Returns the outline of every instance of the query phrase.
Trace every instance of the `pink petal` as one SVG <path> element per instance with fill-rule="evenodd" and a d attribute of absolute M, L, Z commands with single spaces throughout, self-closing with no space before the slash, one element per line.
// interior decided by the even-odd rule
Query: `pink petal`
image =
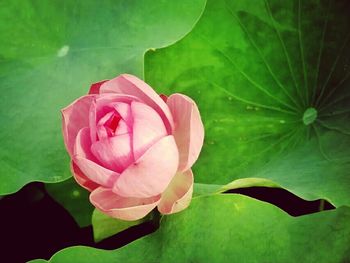
<path fill-rule="evenodd" d="M 114 108 L 123 120 L 130 126 L 132 126 L 132 117 L 130 104 L 122 102 L 117 102 L 112 104 Z"/>
<path fill-rule="evenodd" d="M 126 123 L 124 120 L 120 120 L 117 128 L 115 131 L 115 135 L 120 135 L 125 134 L 131 132 L 132 132 L 130 128 Z"/>
<path fill-rule="evenodd" d="M 119 175 L 119 174 L 113 171 L 107 169 L 99 165 L 97 160 L 91 152 L 90 148 L 91 144 L 89 128 L 84 128 L 79 131 L 77 136 L 75 145 L 74 150 L 74 154 L 73 159 L 76 164 L 84 175 L 97 184 L 102 185 L 107 187 L 111 187 L 115 182 Z"/>
<path fill-rule="evenodd" d="M 111 111 L 107 113 L 99 120 L 96 128 L 98 137 L 101 140 L 115 135 L 119 135 L 132 132 L 132 117 L 130 105 L 126 103 L 122 102 L 114 102 L 111 106 L 112 106 Z M 118 120 L 116 130 L 109 129 L 111 128 L 112 120 Z"/>
<path fill-rule="evenodd" d="M 160 203 L 158 205 L 158 210 L 163 214 L 170 214 L 178 212 L 188 207 L 191 201 L 193 190 L 193 175 L 190 169 L 185 172 L 178 172 L 174 177 L 165 191 L 162 195 Z"/>
<path fill-rule="evenodd" d="M 131 133 L 132 131 L 132 119 L 130 106 L 128 104 L 122 103 L 126 107 L 121 107 L 123 108 L 127 107 L 127 109 L 123 109 L 121 110 L 127 111 L 128 108 L 128 112 L 122 112 L 124 119 L 122 119 L 122 116 L 115 109 L 111 109 L 111 111 L 107 113 L 98 121 L 97 126 L 96 125 L 92 125 L 93 129 L 96 130 L 97 136 L 100 140 L 105 139 L 109 137 L 114 136 L 115 132 L 118 134 Z"/>
<path fill-rule="evenodd" d="M 178 165 L 178 150 L 173 136 L 168 136 L 161 139 L 156 143 L 139 159 L 135 163 L 131 165 L 121 174 L 113 188 L 113 192 L 125 197 L 137 197 L 142 198 L 154 196 L 160 194 L 165 190 L 176 173 Z"/>
<path fill-rule="evenodd" d="M 89 94 L 98 94 L 100 93 L 100 89 L 101 85 L 107 81 L 109 80 L 104 80 L 99 82 L 98 82 L 91 85 L 90 87 Z"/>
<path fill-rule="evenodd" d="M 101 166 L 96 163 L 89 160 L 81 157 L 79 156 L 74 156 L 73 160 L 84 174 L 91 180 L 96 183 L 103 186 L 108 187 L 112 187 L 117 179 L 119 175 L 119 174 L 111 170 L 105 168 Z"/>
<path fill-rule="evenodd" d="M 96 116 L 95 121 L 96 123 L 105 115 L 109 112 L 115 110 L 114 105 L 119 102 L 124 103 L 130 104 L 133 101 L 140 101 L 135 97 L 126 95 L 116 94 L 103 94 L 96 98 Z"/>
<path fill-rule="evenodd" d="M 194 163 L 197 159 L 201 150 L 203 144 L 204 136 L 204 128 L 201 119 L 199 111 L 194 101 L 188 97 L 184 95 L 180 94 L 172 94 L 168 99 L 167 103 L 170 109 L 174 119 L 175 127 L 173 135 L 174 135 L 179 151 L 180 158 L 179 165 L 179 170 L 184 171 L 188 170 Z"/>
<path fill-rule="evenodd" d="M 82 172 L 76 164 L 72 161 L 71 162 L 71 170 L 73 174 L 73 176 L 77 183 L 83 187 L 84 188 L 91 192 L 92 191 L 96 189 L 99 185 L 92 181 L 82 173 Z"/>
<path fill-rule="evenodd" d="M 61 110 L 62 116 L 63 117 L 62 122 L 62 127 L 65 145 L 70 156 L 74 155 L 73 154 L 73 149 L 76 137 L 78 132 L 83 128 L 89 126 L 89 111 L 91 104 L 94 99 L 94 95 L 88 95 L 80 98 L 75 101 L 71 104 L 65 108 Z"/>
<path fill-rule="evenodd" d="M 97 126 L 97 121 L 96 114 L 97 116 L 96 109 L 96 100 L 95 100 L 93 101 L 92 101 L 89 113 L 89 121 L 90 135 L 91 141 L 92 143 L 96 141 L 97 139 L 97 129 L 96 124 Z"/>
<path fill-rule="evenodd" d="M 101 94 L 97 97 L 96 98 L 96 110 L 98 113 L 97 120 L 98 120 L 108 112 L 112 109 L 114 109 L 114 105 L 117 103 L 125 103 L 129 104 L 133 101 L 140 101 L 140 99 L 134 96 L 129 95 L 125 94 L 105 93 L 106 94 Z M 106 106 L 107 107 L 108 111 L 104 111 Z"/>
<path fill-rule="evenodd" d="M 92 105 L 90 110 L 89 123 L 91 134 L 91 139 L 93 143 L 97 140 L 96 133 L 96 129 L 97 131 L 96 125 L 100 120 L 101 118 L 110 112 L 115 110 L 115 104 L 120 102 L 130 104 L 132 100 L 133 101 L 138 101 L 139 99 L 135 97 L 127 95 L 119 94 L 103 94 L 101 95 L 97 96 L 95 101 L 93 101 Z"/>
<path fill-rule="evenodd" d="M 107 168 L 118 172 L 119 173 L 126 169 L 130 164 L 134 162 L 131 145 L 131 137 L 129 133 L 120 135 L 119 135 L 102 140 L 96 142 L 92 145 L 91 150 L 96 158 L 100 161 L 103 166 Z"/>
<path fill-rule="evenodd" d="M 156 142 L 163 137 L 168 135 L 164 125 L 163 121 L 155 110 L 143 103 L 137 102 L 131 102 L 131 110 L 133 118 L 133 148 L 135 160 L 139 159 L 145 152 L 148 149 Z"/>
<path fill-rule="evenodd" d="M 111 136 L 112 136 L 112 131 L 109 130 L 108 127 L 105 127 L 105 124 L 113 117 L 115 113 L 112 111 L 110 112 L 109 112 L 100 119 L 96 127 L 96 129 L 97 135 L 100 140 L 106 139 Z"/>
<path fill-rule="evenodd" d="M 119 196 L 114 193 L 109 189 L 99 187 L 90 194 L 90 201 L 96 208 L 100 210 L 104 213 L 112 217 L 120 219 L 129 221 L 136 220 L 140 219 L 147 215 L 152 209 L 156 207 L 160 199 L 160 195 L 152 197 L 146 198 L 127 198 Z"/>
<path fill-rule="evenodd" d="M 91 151 L 91 142 L 89 134 L 90 134 L 90 131 L 88 127 L 84 127 L 86 128 L 82 128 L 78 133 L 76 137 L 76 139 L 73 152 L 73 156 L 75 156 L 77 155 L 86 159 L 88 159 L 94 162 L 97 162 L 97 160 Z"/>
<path fill-rule="evenodd" d="M 159 94 L 159 95 L 164 102 L 166 103 L 168 98 L 168 96 L 164 94 Z"/>
<path fill-rule="evenodd" d="M 168 134 L 171 134 L 173 129 L 173 121 L 172 116 L 166 104 L 158 94 L 147 84 L 141 80 L 134 76 L 127 74 L 123 74 L 102 84 L 100 89 L 100 93 L 114 93 L 125 94 L 137 97 L 138 98 L 157 111 L 163 120 L 167 129 Z"/>

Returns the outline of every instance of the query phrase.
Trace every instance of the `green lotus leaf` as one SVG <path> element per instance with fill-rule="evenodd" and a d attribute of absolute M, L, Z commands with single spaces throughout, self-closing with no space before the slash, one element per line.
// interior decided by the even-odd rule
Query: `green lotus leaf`
<path fill-rule="evenodd" d="M 73 258 L 78 262 L 192 262 L 295 262 L 299 260 L 301 254 L 304 262 L 345 262 L 350 256 L 348 246 L 350 239 L 350 227 L 348 223 L 350 219 L 350 209 L 345 207 L 296 218 L 290 216 L 273 205 L 244 196 L 235 194 L 219 195 L 195 198 L 188 209 L 183 212 L 162 218 L 160 229 L 152 234 L 135 241 L 121 248 L 110 251 L 80 246 L 67 248 L 55 254 L 48 262 L 70 262 Z"/>
<path fill-rule="evenodd" d="M 145 80 L 165 94 L 180 92 L 189 95 L 198 103 L 205 127 L 206 133 L 205 144 L 201 155 L 194 169 L 196 183 L 224 185 L 235 180 L 245 178 L 261 178 L 269 180 L 307 199 L 325 198 L 336 205 L 350 205 L 350 199 L 350 118 L 350 28 L 350 1 L 293 0 L 289 1 L 267 0 L 209 0 L 202 16 L 192 31 L 180 41 L 170 47 L 148 52 L 145 58 Z"/>

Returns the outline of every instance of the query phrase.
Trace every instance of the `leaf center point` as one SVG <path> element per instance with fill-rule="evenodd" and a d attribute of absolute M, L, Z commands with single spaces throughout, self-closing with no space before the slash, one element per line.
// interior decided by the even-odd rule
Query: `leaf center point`
<path fill-rule="evenodd" d="M 317 118 L 317 110 L 315 108 L 311 107 L 310 107 L 306 109 L 303 115 L 303 119 L 302 117 L 303 122 L 305 125 L 309 125 L 313 123 Z"/>

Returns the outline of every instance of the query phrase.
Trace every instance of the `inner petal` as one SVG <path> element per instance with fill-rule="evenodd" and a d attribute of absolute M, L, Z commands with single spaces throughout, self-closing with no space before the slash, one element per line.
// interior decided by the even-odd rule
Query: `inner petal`
<path fill-rule="evenodd" d="M 138 99 L 132 96 L 119 94 L 105 94 L 103 95 L 99 95 L 91 104 L 89 112 L 89 123 L 91 140 L 94 144 L 99 138 L 97 132 L 97 125 L 103 117 L 105 117 L 108 113 L 113 112 L 117 112 L 124 121 L 128 123 L 128 120 L 124 119 L 123 113 L 126 112 L 128 107 L 130 108 L 130 103 L 133 101 L 138 101 Z M 119 104 L 124 106 L 124 111 L 116 107 L 114 107 Z M 107 131 L 102 129 L 103 134 L 107 135 Z"/>
<path fill-rule="evenodd" d="M 123 102 L 117 102 L 113 104 L 114 108 L 121 118 L 121 119 L 119 122 L 119 124 L 116 131 L 115 130 L 115 134 L 132 133 L 132 120 L 131 109 L 130 104 Z"/>
<path fill-rule="evenodd" d="M 117 127 L 114 133 L 115 137 L 116 135 L 120 135 L 124 134 L 129 133 L 131 132 L 129 127 L 124 120 L 121 119 L 119 122 Z"/>
<path fill-rule="evenodd" d="M 122 119 L 128 124 L 128 126 L 132 127 L 132 119 L 131 108 L 129 103 L 121 102 L 112 103 L 114 108 Z"/>
<path fill-rule="evenodd" d="M 115 132 L 116 129 L 121 118 L 115 114 L 114 113 L 105 124 L 105 126 L 109 127 L 110 130 L 114 132 Z"/>
<path fill-rule="evenodd" d="M 101 118 L 97 125 L 97 134 L 99 139 L 101 140 L 105 139 L 109 137 L 113 137 L 118 126 L 119 122 L 122 119 L 116 111 L 111 111 Z"/>
<path fill-rule="evenodd" d="M 124 134 L 115 136 L 105 139 L 96 142 L 91 145 L 91 150 L 95 157 L 107 168 L 120 173 L 126 169 L 130 164 L 134 162 L 134 159 L 131 147 L 131 141 L 130 134 Z"/>

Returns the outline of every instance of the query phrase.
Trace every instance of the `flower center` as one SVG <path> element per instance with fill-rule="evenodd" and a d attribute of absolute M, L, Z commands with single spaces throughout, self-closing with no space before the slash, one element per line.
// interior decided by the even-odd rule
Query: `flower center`
<path fill-rule="evenodd" d="M 104 138 L 112 137 L 114 136 L 119 124 L 121 117 L 115 112 L 112 111 L 108 113 L 105 116 L 100 119 L 97 125 L 97 133 L 98 137 L 100 140 Z"/>
<path fill-rule="evenodd" d="M 309 125 L 313 123 L 317 118 L 317 110 L 315 108 L 311 107 L 306 109 L 303 115 L 303 122 L 305 125 Z"/>
<path fill-rule="evenodd" d="M 107 127 L 114 133 L 116 129 L 118 126 L 118 124 L 121 118 L 118 115 L 114 114 L 113 114 L 111 118 L 109 119 L 105 125 Z"/>

